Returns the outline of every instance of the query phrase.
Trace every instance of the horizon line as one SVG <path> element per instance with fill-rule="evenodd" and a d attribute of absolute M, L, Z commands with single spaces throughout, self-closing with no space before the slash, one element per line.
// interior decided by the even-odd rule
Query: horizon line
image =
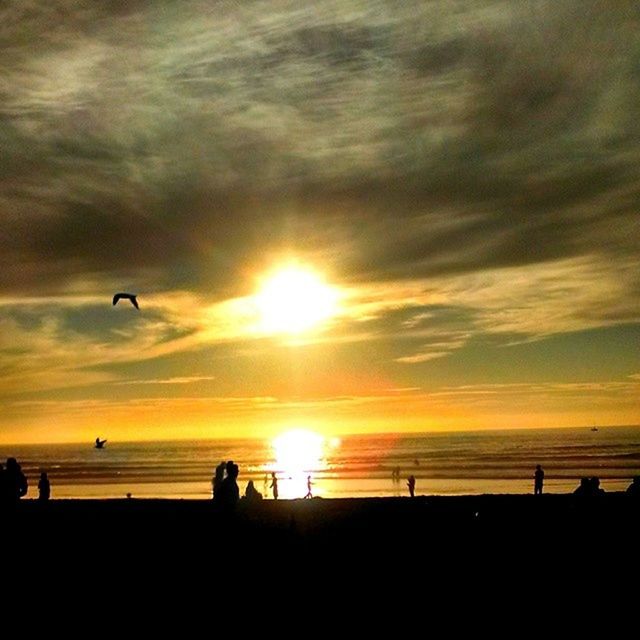
<path fill-rule="evenodd" d="M 483 432 L 538 431 L 553 430 L 587 429 L 592 430 L 594 426 L 598 429 L 627 428 L 640 428 L 639 424 L 591 425 L 538 427 L 510 427 L 506 428 L 486 427 L 481 427 L 465 429 L 453 429 L 449 428 L 426 431 L 415 431 L 361 432 L 327 435 L 323 435 L 324 438 L 360 437 L 399 436 L 449 434 L 456 433 L 461 434 Z M 162 438 L 138 440 L 119 439 L 115 440 L 107 438 L 111 443 L 141 444 L 159 442 L 201 442 L 239 440 L 270 440 L 278 435 L 270 437 L 248 436 L 223 436 L 199 438 L 194 437 L 176 438 Z M 94 443 L 95 439 L 85 440 L 34 442 L 0 442 L 0 447 L 9 446 L 39 446 L 66 445 Z M 317 430 L 311 428 L 303 430 L 317 432 Z M 287 428 L 283 432 L 295 430 L 292 428 Z"/>

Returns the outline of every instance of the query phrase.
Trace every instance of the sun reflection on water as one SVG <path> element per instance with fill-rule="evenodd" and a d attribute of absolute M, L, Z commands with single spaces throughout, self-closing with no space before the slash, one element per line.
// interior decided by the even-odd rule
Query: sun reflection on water
<path fill-rule="evenodd" d="M 275 471 L 278 479 L 279 497 L 288 499 L 305 497 L 308 492 L 308 480 L 311 480 L 314 495 L 318 495 L 319 489 L 316 474 L 323 471 L 327 468 L 326 452 L 327 442 L 323 436 L 313 431 L 302 429 L 295 429 L 285 432 L 276 437 L 272 442 L 275 460 L 270 470 Z"/>

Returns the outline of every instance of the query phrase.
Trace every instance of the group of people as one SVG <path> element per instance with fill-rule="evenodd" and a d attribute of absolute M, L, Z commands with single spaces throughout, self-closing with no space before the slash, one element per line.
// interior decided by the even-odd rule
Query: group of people
<path fill-rule="evenodd" d="M 222 461 L 216 468 L 212 482 L 212 492 L 214 502 L 224 509 L 230 509 L 234 507 L 240 498 L 237 480 L 239 472 L 239 466 L 230 460 L 226 462 Z"/>
<path fill-rule="evenodd" d="M 239 471 L 238 465 L 231 461 L 222 461 L 215 469 L 212 481 L 212 497 L 214 502 L 222 507 L 233 507 L 240 499 L 240 494 L 237 482 Z M 257 490 L 253 480 L 249 480 L 242 499 L 252 502 L 263 500 L 263 494 Z M 264 486 L 264 492 L 270 487 L 274 501 L 278 500 L 279 494 L 277 472 L 271 472 L 271 484 L 267 483 L 269 476 L 265 473 Z M 307 492 L 304 498 L 308 499 L 313 498 L 312 487 L 313 483 L 311 475 L 307 475 Z"/>
<path fill-rule="evenodd" d="M 585 477 L 581 479 L 580 485 L 573 491 L 574 495 L 583 496 L 594 496 L 604 493 L 604 490 L 600 488 L 600 479 L 596 477 L 589 478 Z M 539 463 L 537 464 L 534 474 L 534 495 L 540 495 L 543 493 L 544 477 L 544 471 Z"/>
<path fill-rule="evenodd" d="M 600 478 L 595 477 L 585 477 L 581 478 L 579 486 L 572 493 L 577 496 L 590 497 L 600 495 L 606 493 L 600 486 Z M 534 495 L 541 495 L 543 491 L 544 477 L 544 471 L 539 463 L 534 471 Z M 640 496 L 640 476 L 635 476 L 626 491 L 629 495 Z"/>
<path fill-rule="evenodd" d="M 0 502 L 5 505 L 10 504 L 14 504 L 27 494 L 29 485 L 27 478 L 16 458 L 8 457 L 4 466 L 0 462 Z M 51 494 L 51 488 L 49 479 L 47 473 L 43 471 L 40 476 L 38 484 L 39 493 L 38 498 L 41 501 L 49 501 Z"/>

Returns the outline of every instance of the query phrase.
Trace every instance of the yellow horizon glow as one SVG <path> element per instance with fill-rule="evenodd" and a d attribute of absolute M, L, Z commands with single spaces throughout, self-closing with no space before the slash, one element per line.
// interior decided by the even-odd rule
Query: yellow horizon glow
<path fill-rule="evenodd" d="M 254 299 L 258 311 L 260 331 L 266 334 L 275 334 L 282 333 L 297 335 L 318 327 L 337 314 L 339 294 L 336 288 L 326 284 L 319 274 L 308 268 L 292 264 L 277 269 L 266 277 Z"/>

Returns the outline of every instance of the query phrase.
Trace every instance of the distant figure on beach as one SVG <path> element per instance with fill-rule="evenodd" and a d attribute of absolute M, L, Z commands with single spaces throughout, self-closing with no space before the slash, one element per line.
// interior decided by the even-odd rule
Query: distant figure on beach
<path fill-rule="evenodd" d="M 22 471 L 20 465 L 14 457 L 7 458 L 5 471 L 3 475 L 4 479 L 4 487 L 6 498 L 11 502 L 16 502 L 28 492 L 28 482 L 26 477 Z"/>
<path fill-rule="evenodd" d="M 41 501 L 48 501 L 50 498 L 50 482 L 48 476 L 46 472 L 41 472 L 40 478 L 38 484 L 39 495 L 38 498 Z"/>
<path fill-rule="evenodd" d="M 577 496 L 586 496 L 590 495 L 590 480 L 586 477 L 582 477 L 579 486 L 574 490 L 573 494 Z"/>
<path fill-rule="evenodd" d="M 222 460 L 215 470 L 214 476 L 212 479 L 212 498 L 215 499 L 216 498 L 216 494 L 220 487 L 224 479 L 226 468 L 226 463 Z"/>
<path fill-rule="evenodd" d="M 276 501 L 278 498 L 278 481 L 275 472 L 272 472 L 271 476 L 272 480 L 270 487 L 271 488 L 272 488 L 273 497 Z"/>
<path fill-rule="evenodd" d="M 544 471 L 539 463 L 536 467 L 534 475 L 534 495 L 542 495 L 543 491 L 544 475 Z"/>
<path fill-rule="evenodd" d="M 311 475 L 307 475 L 307 494 L 305 495 L 305 499 L 309 498 L 309 499 L 313 497 L 312 492 L 312 484 Z"/>
<path fill-rule="evenodd" d="M 601 495 L 605 493 L 604 489 L 600 488 L 600 479 L 597 477 L 592 477 L 590 481 L 591 485 L 592 493 L 594 495 Z"/>
<path fill-rule="evenodd" d="M 632 482 L 626 490 L 626 493 L 635 497 L 640 497 L 640 476 L 635 476 L 632 481 Z"/>
<path fill-rule="evenodd" d="M 400 468 L 401 467 L 397 466 L 392 470 L 392 480 L 395 484 L 396 483 L 400 481 Z"/>
<path fill-rule="evenodd" d="M 239 472 L 239 466 L 230 460 L 225 464 L 226 475 L 219 488 L 215 500 L 225 512 L 232 512 L 239 500 L 239 489 L 237 483 L 237 479 Z"/>
<path fill-rule="evenodd" d="M 101 440 L 98 436 L 95 441 L 95 448 L 98 449 L 103 449 L 107 441 L 107 439 Z"/>
<path fill-rule="evenodd" d="M 263 495 L 255 488 L 253 480 L 249 480 L 246 487 L 245 491 L 244 498 L 249 501 L 258 501 L 263 499 Z"/>
<path fill-rule="evenodd" d="M 582 497 L 591 497 L 604 494 L 604 490 L 600 488 L 600 481 L 598 477 L 587 478 L 589 477 L 583 477 L 580 482 L 580 485 L 573 491 L 574 495 Z"/>
<path fill-rule="evenodd" d="M 416 482 L 415 477 L 414 475 L 410 475 L 408 479 L 407 484 L 409 491 L 410 495 L 413 499 L 415 492 L 415 486 Z"/>

